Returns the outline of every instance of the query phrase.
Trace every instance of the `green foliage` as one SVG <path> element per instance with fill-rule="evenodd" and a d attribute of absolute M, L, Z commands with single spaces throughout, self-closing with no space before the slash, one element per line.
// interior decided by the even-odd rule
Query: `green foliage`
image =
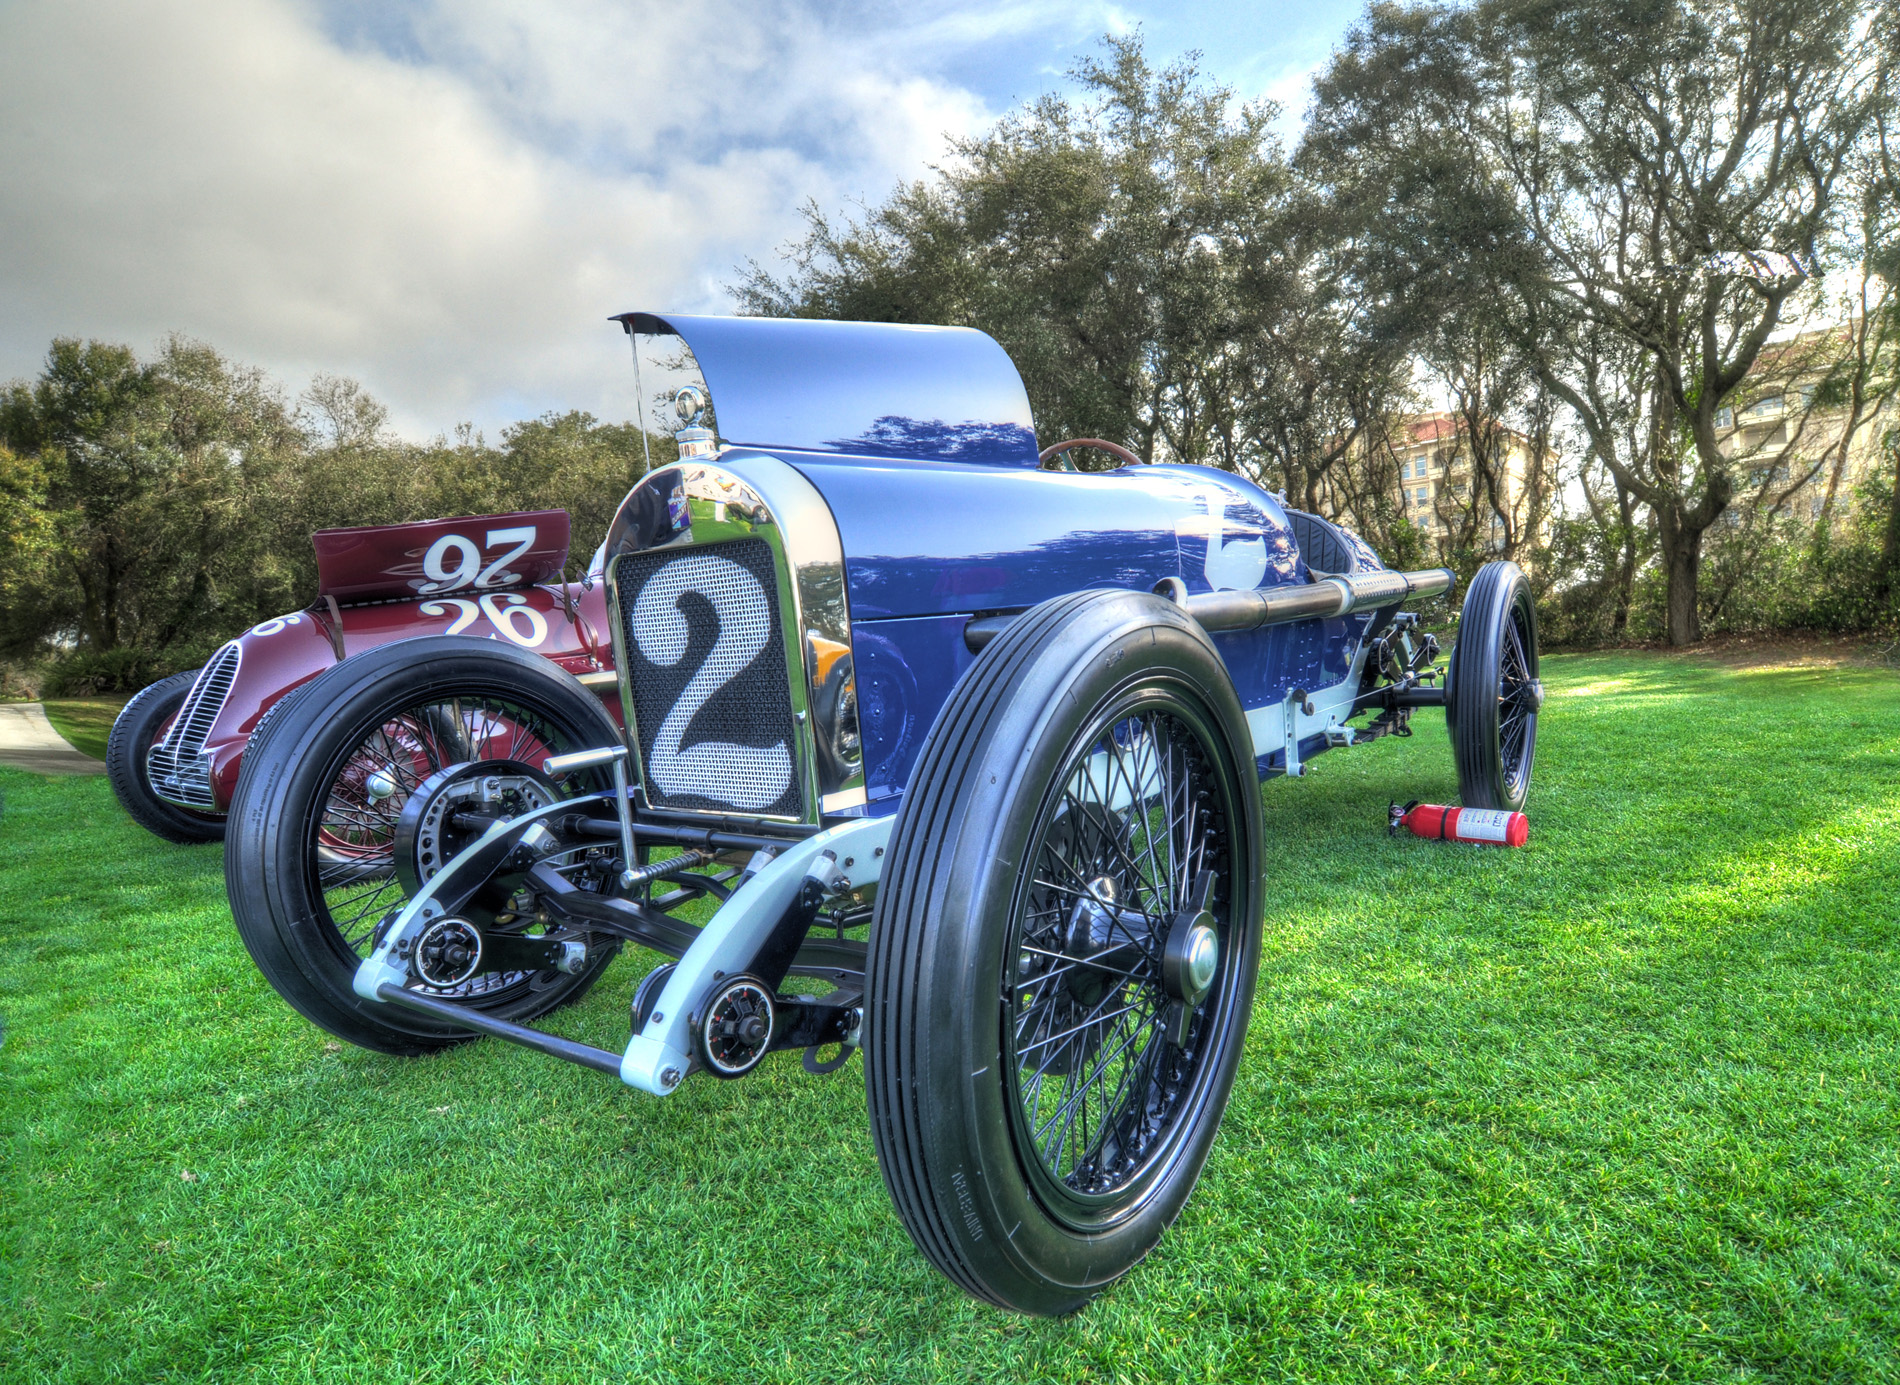
<path fill-rule="evenodd" d="M 1653 596 L 1660 600 L 1660 586 L 1644 577 L 1653 573 L 1654 537 L 1650 526 L 1619 523 L 1613 514 L 1557 518 L 1553 524 L 1549 540 L 1538 561 L 1540 641 L 1555 647 L 1591 647 L 1634 638 L 1653 638 L 1656 632 L 1647 622 Z"/>
<path fill-rule="evenodd" d="M 574 411 L 511 425 L 495 447 L 468 429 L 418 446 L 388 435 L 385 410 L 354 382 L 321 376 L 295 407 L 263 372 L 231 363 L 207 346 L 174 337 L 147 363 L 123 346 L 63 339 L 54 343 L 39 377 L 0 388 L 0 655 L 47 660 L 49 690 L 79 693 L 130 691 L 167 672 L 197 666 L 219 642 L 256 621 L 306 604 L 315 593 L 315 561 L 308 535 L 319 529 L 525 509 L 565 508 L 574 522 L 569 571 L 577 576 L 644 463 L 640 431 Z M 674 456 L 672 440 L 653 439 L 656 462 Z"/>
<path fill-rule="evenodd" d="M 123 645 L 107 650 L 81 650 L 56 657 L 47 665 L 42 678 L 42 694 L 57 698 L 88 698 L 106 694 L 133 693 L 164 677 L 199 666 L 207 653 L 188 648 L 179 651 L 180 657 L 171 657 L 136 646 Z"/>
<path fill-rule="evenodd" d="M 7 603 L 0 648 L 22 653 L 58 637 L 100 654 L 132 645 L 154 656 L 197 635 L 221 614 L 223 587 L 244 571 L 248 516 L 260 508 L 298 438 L 277 389 L 258 371 L 234 368 L 209 348 L 174 337 L 153 362 L 140 363 L 129 349 L 95 342 L 55 341 L 38 380 L 11 384 L 0 395 L 0 440 L 42 469 L 41 511 L 51 530 L 15 599 Z"/>
<path fill-rule="evenodd" d="M 1879 583 L 1882 531 L 1893 501 L 1891 477 L 1877 472 L 1858 491 L 1850 518 L 1839 526 L 1818 525 L 1791 515 L 1746 515 L 1745 523 L 1713 530 L 1704 564 L 1705 629 L 1730 633 L 1763 633 L 1782 630 L 1849 632 L 1900 630 L 1900 593 L 1883 592 Z"/>
<path fill-rule="evenodd" d="M 1317 756 L 1304 780 L 1264 788 L 1272 877 L 1256 1006 L 1233 1097 L 1201 1185 L 1150 1261 L 1078 1315 L 1053 1323 L 1012 1318 L 972 1303 L 916 1254 L 890 1205 L 870 1146 L 860 1065 L 814 1079 L 787 1053 L 739 1083 L 696 1077 L 664 1100 L 628 1091 L 611 1078 L 486 1039 L 429 1059 L 395 1059 L 337 1044 L 281 1003 L 244 953 L 229 920 L 219 848 L 166 845 L 126 821 L 103 782 L 0 773 L 0 1002 L 9 1030 L 0 1054 L 0 1381 L 830 1382 L 1889 1381 L 1900 1377 L 1895 1275 L 1900 1262 L 1900 947 L 1891 904 L 1900 894 L 1900 683 L 1884 668 L 1733 669 L 1702 657 L 1624 654 L 1550 659 L 1528 848 L 1454 847 L 1384 833 L 1386 803 L 1456 793 L 1442 719 L 1420 715 L 1415 737 Z M 597 1045 L 625 1044 L 629 988 L 656 958 L 629 954 L 551 1029 Z"/>
<path fill-rule="evenodd" d="M 48 480 L 44 466 L 33 456 L 20 456 L 0 444 L 0 652 L 7 651 L 6 633 L 35 625 L 33 611 L 56 566 L 57 534 L 48 509 Z"/>
<path fill-rule="evenodd" d="M 1851 0 L 1630 4 L 1625 0 L 1483 0 L 1472 5 L 1375 5 L 1321 78 L 1302 158 L 1356 211 L 1367 290 L 1411 299 L 1427 310 L 1417 348 L 1458 402 L 1494 419 L 1508 413 L 1515 375 L 1564 405 L 1582 444 L 1582 470 L 1604 469 L 1622 497 L 1638 501 L 1665 573 L 1670 642 L 1693 643 L 1709 596 L 1698 589 L 1704 536 L 1743 497 L 1732 445 L 1717 433 L 1717 410 L 1796 365 L 1770 342 L 1779 329 L 1825 306 L 1821 260 L 1878 270 L 1877 240 L 1892 228 L 1892 170 L 1882 164 L 1895 105 L 1891 72 L 1873 33 L 1891 41 L 1892 7 Z M 1800 372 L 1819 378 L 1818 408 L 1891 387 L 1878 333 L 1872 351 L 1805 363 Z M 1616 548 L 1610 626 L 1620 635 L 1636 578 L 1625 506 L 1591 514 Z M 1745 258 L 1759 250 L 1784 256 L 1782 270 L 1757 272 Z M 1881 289 L 1859 312 L 1892 311 Z"/>
<path fill-rule="evenodd" d="M 1892 475 L 1878 470 L 1858 489 L 1846 513 L 1833 522 L 1817 523 L 1792 514 L 1737 510 L 1734 523 L 1717 524 L 1707 535 L 1700 588 L 1702 628 L 1710 635 L 1761 635 L 1783 632 L 1844 634 L 1900 632 L 1900 594 L 1881 585 L 1882 544 L 1892 507 Z M 1552 585 L 1540 606 L 1540 636 L 1550 645 L 1591 646 L 1625 640 L 1653 641 L 1667 638 L 1666 576 L 1648 560 L 1654 551 L 1653 534 L 1638 533 L 1638 562 L 1619 624 L 1618 538 L 1587 519 L 1559 522 L 1547 558 Z"/>
<path fill-rule="evenodd" d="M 1310 507 L 1343 512 L 1373 495 L 1344 474 L 1352 446 L 1378 430 L 1402 393 L 1404 344 L 1373 303 L 1348 291 L 1328 211 L 1294 175 L 1270 129 L 1277 110 L 1202 79 L 1191 60 L 1157 69 L 1134 36 L 1105 39 L 1101 59 L 1082 59 L 1071 72 L 1079 96 L 1045 95 L 981 136 L 962 141 L 931 179 L 902 187 L 861 221 L 839 225 L 808 208 L 809 229 L 779 278 L 756 265 L 736 291 L 747 310 L 759 314 L 971 325 L 996 336 L 1023 375 L 1043 443 L 1093 436 L 1123 444 L 1145 459 L 1209 464 L 1246 474 Z"/>

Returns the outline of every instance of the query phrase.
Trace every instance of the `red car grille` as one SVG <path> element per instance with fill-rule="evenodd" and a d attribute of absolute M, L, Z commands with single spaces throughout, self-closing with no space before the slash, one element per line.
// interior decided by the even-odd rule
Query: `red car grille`
<path fill-rule="evenodd" d="M 149 752 L 147 763 L 148 777 L 155 795 L 179 806 L 196 809 L 215 809 L 208 762 L 201 758 L 206 740 L 231 691 L 241 660 L 241 647 L 234 641 L 219 649 L 194 682 L 169 731 Z"/>

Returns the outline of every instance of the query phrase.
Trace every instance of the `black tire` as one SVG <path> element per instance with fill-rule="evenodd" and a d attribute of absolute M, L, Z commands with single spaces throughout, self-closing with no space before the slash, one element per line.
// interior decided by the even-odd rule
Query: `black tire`
<path fill-rule="evenodd" d="M 1216 1134 L 1242 1047 L 1260 949 L 1259 792 L 1246 720 L 1224 666 L 1205 633 L 1169 601 L 1136 592 L 1084 592 L 1045 602 L 996 638 L 954 690 L 925 743 L 894 827 L 870 936 L 864 1052 L 873 1138 L 886 1185 L 918 1250 L 971 1295 L 1026 1314 L 1055 1315 L 1076 1309 L 1142 1260 L 1184 1206 Z M 1167 1044 L 1154 969 L 1182 883 L 1203 864 L 1216 882 L 1210 907 L 1222 939 L 1218 971 L 1180 1049 Z M 1100 869 L 1109 880 L 1120 917 L 1145 916 L 1146 944 L 1123 938 L 1123 958 L 1103 967 L 1069 963 L 1086 906 L 1081 892 L 1041 878 Z M 1165 772 L 1131 771 L 1127 782 L 1166 786 L 1134 814 L 1090 792 L 1089 762 L 1101 782 L 1165 746 Z M 1198 834 L 1207 840 L 1155 891 L 1148 846 Z M 1053 1075 L 1059 1095 L 1043 1131 L 1068 1114 L 1063 1131 L 1038 1139 L 1044 1089 Z M 1093 1094 L 1102 1099 L 1097 1127 L 1066 1145 Z M 1162 797 L 1201 815 L 1156 817 Z M 1066 952 L 1038 947 L 1060 934 Z M 1114 1012 L 1126 1000 L 1135 1020 Z"/>
<path fill-rule="evenodd" d="M 1527 800 L 1532 778 L 1538 713 L 1543 695 L 1538 676 L 1538 648 L 1534 602 L 1526 577 L 1514 562 L 1494 561 L 1481 568 L 1466 594 L 1447 678 L 1447 719 L 1464 807 L 1520 811 Z"/>
<path fill-rule="evenodd" d="M 596 697 L 546 659 L 493 641 L 455 635 L 399 641 L 345 660 L 299 689 L 272 710 L 247 747 L 232 808 L 225 863 L 228 895 L 240 935 L 266 980 L 301 1014 L 338 1037 L 383 1052 L 418 1055 L 473 1037 L 473 1033 L 408 1010 L 362 1000 L 350 987 L 357 965 L 370 949 L 377 924 L 408 897 L 394 867 L 394 830 L 401 806 L 417 783 L 452 760 L 503 758 L 489 743 L 496 736 L 533 737 L 536 756 L 618 743 L 619 732 Z M 619 950 L 617 943 L 602 938 L 582 972 L 489 973 L 454 991 L 426 994 L 524 1024 L 584 995 Z M 378 799 L 350 795 L 366 764 L 391 775 L 401 791 Z M 602 784 L 590 774 L 568 776 L 561 790 L 577 794 Z"/>
<path fill-rule="evenodd" d="M 116 719 L 108 738 L 106 764 L 110 785 L 127 814 L 138 824 L 163 839 L 182 844 L 197 844 L 224 840 L 226 829 L 222 816 L 198 813 L 163 800 L 153 791 L 148 773 L 148 755 L 153 745 L 180 708 L 201 670 L 177 674 L 150 685 L 129 700 Z"/>

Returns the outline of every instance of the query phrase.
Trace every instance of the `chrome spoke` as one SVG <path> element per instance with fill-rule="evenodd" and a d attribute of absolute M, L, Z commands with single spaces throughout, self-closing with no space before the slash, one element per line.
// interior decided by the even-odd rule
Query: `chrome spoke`
<path fill-rule="evenodd" d="M 529 707 L 502 700 L 450 697 L 442 701 L 414 705 L 388 715 L 337 766 L 312 824 L 312 853 L 322 909 L 346 949 L 363 956 L 381 921 L 404 901 L 406 893 L 395 877 L 397 835 L 403 806 L 426 779 L 452 763 L 481 758 L 514 758 L 536 763 L 548 753 L 573 747 L 545 716 Z M 426 993 L 463 1001 L 499 997 L 531 979 L 530 972 L 483 973 L 449 992 L 423 987 Z M 386 778 L 395 790 L 375 797 L 373 777 Z"/>
<path fill-rule="evenodd" d="M 1192 1020 L 1185 1048 L 1174 1048 L 1166 1031 L 1171 1002 L 1162 981 L 1159 953 L 1170 921 L 1186 903 L 1219 822 L 1204 800 L 1213 779 L 1208 750 L 1190 727 L 1170 712 L 1147 710 L 1121 717 L 1074 751 L 1029 857 L 1025 894 L 1011 935 L 1006 1030 L 1023 1130 L 1046 1174 L 1084 1196 L 1110 1193 L 1134 1176 L 1171 1130 L 1200 1058 L 1200 1020 Z M 1219 1001 L 1218 989 L 1200 1002 L 1196 1016 Z"/>

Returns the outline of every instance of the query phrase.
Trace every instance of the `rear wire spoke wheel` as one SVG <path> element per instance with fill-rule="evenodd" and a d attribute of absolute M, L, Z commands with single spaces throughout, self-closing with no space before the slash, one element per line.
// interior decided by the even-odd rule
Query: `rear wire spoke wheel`
<path fill-rule="evenodd" d="M 1210 1150 L 1241 1052 L 1259 954 L 1259 789 L 1244 715 L 1209 638 L 1172 604 L 1141 593 L 1085 592 L 1044 603 L 998 636 L 956 688 L 926 743 L 895 825 L 870 937 L 865 1053 L 874 1140 L 887 1186 L 918 1248 L 967 1292 L 1011 1309 L 1044 1315 L 1072 1311 L 1140 1261 L 1181 1209 Z M 1209 954 L 1196 986 L 1184 988 L 1178 954 L 1201 928 Z"/>
<path fill-rule="evenodd" d="M 1536 742 L 1537 722 L 1544 695 L 1538 672 L 1538 645 L 1534 603 L 1527 579 L 1514 562 L 1500 561 L 1485 564 L 1467 591 L 1447 680 L 1447 723 L 1452 742 L 1462 804 L 1470 808 L 1521 810 L 1529 797 Z"/>
<path fill-rule="evenodd" d="M 515 761 L 533 767 L 549 756 L 616 743 L 620 733 L 593 696 L 544 659 L 485 640 L 443 636 L 397 642 L 338 664 L 276 707 L 247 747 L 232 810 L 226 853 L 227 888 L 241 937 L 265 976 L 296 1010 L 339 1037 L 381 1051 L 419 1054 L 470 1037 L 473 1033 L 398 1007 L 361 1000 L 350 987 L 356 970 L 375 945 L 381 928 L 440 863 L 397 862 L 402 809 L 421 783 L 448 766 L 476 761 Z M 581 972 L 485 970 L 450 988 L 411 983 L 419 992 L 521 1024 L 583 996 L 618 949 L 611 940 L 597 939 Z M 605 786 L 604 777 L 590 772 L 569 776 L 549 792 L 572 796 Z M 503 799 L 494 810 L 512 814 L 539 805 Z M 558 870 L 575 862 L 574 852 L 549 858 Z"/>

